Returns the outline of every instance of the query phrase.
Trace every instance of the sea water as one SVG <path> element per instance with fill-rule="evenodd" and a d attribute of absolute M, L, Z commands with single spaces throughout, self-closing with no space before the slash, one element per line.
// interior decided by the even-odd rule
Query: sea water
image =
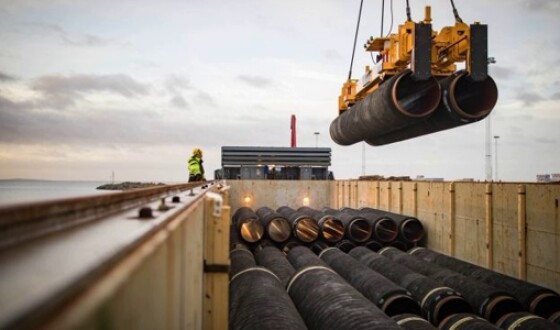
<path fill-rule="evenodd" d="M 96 190 L 97 187 L 108 182 L 94 181 L 64 181 L 34 180 L 16 179 L 14 180 L 0 180 L 0 207 L 13 204 L 19 204 L 65 198 L 89 196 L 115 192 L 116 191 Z"/>

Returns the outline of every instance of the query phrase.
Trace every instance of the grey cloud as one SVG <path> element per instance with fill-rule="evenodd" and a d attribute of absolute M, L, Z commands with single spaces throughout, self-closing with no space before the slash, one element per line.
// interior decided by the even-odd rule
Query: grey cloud
<path fill-rule="evenodd" d="M 189 104 L 188 103 L 183 97 L 179 95 L 175 95 L 170 101 L 170 104 L 175 107 L 180 108 L 188 108 Z"/>
<path fill-rule="evenodd" d="M 555 93 L 551 95 L 550 99 L 555 100 L 560 100 L 560 92 L 555 92 Z"/>
<path fill-rule="evenodd" d="M 274 83 L 273 82 L 272 80 L 262 76 L 248 75 L 238 75 L 237 79 L 253 87 L 260 88 L 265 88 L 270 86 Z"/>
<path fill-rule="evenodd" d="M 489 72 L 492 77 L 502 79 L 509 79 L 509 78 L 514 76 L 516 71 L 512 68 L 500 66 L 490 66 L 489 68 Z"/>
<path fill-rule="evenodd" d="M 544 97 L 539 94 L 535 92 L 529 91 L 521 91 L 516 94 L 516 98 L 519 100 L 523 101 L 524 105 L 527 106 L 531 106 L 536 104 L 544 100 Z"/>
<path fill-rule="evenodd" d="M 54 33 L 60 37 L 60 38 L 66 45 L 75 46 L 96 47 L 112 45 L 124 45 L 124 43 L 109 38 L 105 38 L 98 36 L 90 34 L 86 34 L 72 35 L 66 30 L 59 25 L 50 23 L 39 22 L 35 22 L 30 24 L 31 25 Z"/>
<path fill-rule="evenodd" d="M 557 142 L 557 140 L 548 138 L 536 138 L 535 141 L 539 143 L 546 144 L 556 144 Z"/>
<path fill-rule="evenodd" d="M 322 55 L 326 58 L 330 60 L 339 60 L 344 58 L 337 50 L 333 49 L 327 49 L 323 51 Z"/>
<path fill-rule="evenodd" d="M 522 0 L 522 4 L 527 8 L 530 10 L 539 11 L 550 13 L 559 13 L 560 11 L 560 2 L 557 1 L 559 0 Z"/>
<path fill-rule="evenodd" d="M 74 104 L 75 100 L 83 98 L 84 94 L 98 92 L 108 92 L 120 95 L 124 97 L 131 98 L 149 93 L 149 87 L 124 74 L 108 75 L 91 75 L 82 74 L 70 76 L 56 75 L 43 76 L 36 79 L 31 83 L 31 88 L 36 91 L 42 92 L 46 97 L 47 105 L 53 105 L 63 107 Z"/>
<path fill-rule="evenodd" d="M 216 102 L 215 98 L 213 97 L 209 94 L 203 91 L 199 91 L 195 96 L 195 101 L 196 101 L 205 105 L 212 106 L 216 106 L 217 103 Z"/>
<path fill-rule="evenodd" d="M 188 79 L 182 76 L 176 75 L 169 75 L 165 80 L 164 85 L 170 93 L 175 94 L 181 93 L 183 91 L 189 90 L 193 89 Z"/>
<path fill-rule="evenodd" d="M 0 81 L 13 81 L 17 80 L 17 78 L 13 76 L 6 74 L 2 72 L 0 72 Z"/>

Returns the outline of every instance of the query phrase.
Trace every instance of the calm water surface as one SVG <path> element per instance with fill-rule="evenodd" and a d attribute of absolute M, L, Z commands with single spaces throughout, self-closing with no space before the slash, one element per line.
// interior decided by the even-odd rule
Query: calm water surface
<path fill-rule="evenodd" d="M 50 200 L 56 199 L 86 196 L 104 194 L 116 192 L 114 191 L 100 190 L 96 190 L 97 187 L 108 182 L 94 181 L 55 181 L 33 180 L 0 180 L 0 206 Z"/>

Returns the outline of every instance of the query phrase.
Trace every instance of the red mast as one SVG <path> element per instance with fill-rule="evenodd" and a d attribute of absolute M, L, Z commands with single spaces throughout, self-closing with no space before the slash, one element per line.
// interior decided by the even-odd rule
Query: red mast
<path fill-rule="evenodd" d="M 290 126 L 291 132 L 291 147 L 293 148 L 297 147 L 296 136 L 296 117 L 297 116 L 293 115 L 291 117 L 291 122 Z"/>

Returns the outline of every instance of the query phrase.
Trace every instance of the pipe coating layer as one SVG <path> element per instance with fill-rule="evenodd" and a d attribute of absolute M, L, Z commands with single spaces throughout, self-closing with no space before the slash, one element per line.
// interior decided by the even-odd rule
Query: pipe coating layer
<path fill-rule="evenodd" d="M 356 243 L 361 243 L 365 242 L 371 238 L 372 232 L 371 226 L 366 218 L 356 215 L 352 215 L 348 213 L 333 209 L 332 208 L 324 207 L 322 210 L 323 212 L 334 216 L 341 220 L 344 225 L 346 229 L 346 237 L 350 240 Z"/>
<path fill-rule="evenodd" d="M 523 304 L 525 310 L 542 317 L 547 318 L 556 313 L 560 313 L 560 295 L 552 290 L 493 271 L 476 265 L 423 248 L 416 248 L 408 252 L 424 260 L 452 270 L 474 279 L 508 292 Z"/>
<path fill-rule="evenodd" d="M 379 136 L 398 130 L 428 117 L 436 110 L 441 98 L 441 89 L 436 79 L 432 77 L 426 80 L 416 80 L 410 70 L 405 70 L 389 79 L 380 85 L 378 89 L 353 105 L 352 107 L 333 120 L 329 129 L 332 140 L 341 145 L 350 145 L 365 140 L 371 140 Z"/>
<path fill-rule="evenodd" d="M 296 247 L 289 252 L 288 259 L 297 270 L 287 286 L 287 290 L 309 329 L 336 329 L 345 330 L 374 329 L 393 330 L 400 329 L 398 325 L 371 302 L 346 282 L 308 249 L 303 247 Z"/>
<path fill-rule="evenodd" d="M 424 228 L 422 224 L 418 219 L 414 217 L 381 210 L 370 208 L 363 208 L 359 210 L 363 213 L 371 213 L 376 214 L 379 216 L 384 216 L 388 217 L 392 219 L 397 223 L 399 234 L 399 238 L 403 241 L 409 243 L 415 243 L 423 239 L 425 234 Z"/>
<path fill-rule="evenodd" d="M 474 314 L 464 313 L 455 314 L 448 317 L 440 323 L 439 328 L 441 330 L 498 330 L 500 329 L 490 323 L 486 320 Z"/>
<path fill-rule="evenodd" d="M 405 289 L 397 285 L 385 277 L 367 267 L 337 248 L 329 248 L 321 252 L 320 258 L 324 261 L 351 285 L 382 310 L 386 314 L 390 316 L 406 313 L 421 315 L 421 311 L 418 304 Z"/>
<path fill-rule="evenodd" d="M 392 247 L 387 247 L 378 252 L 394 261 L 402 264 L 409 268 L 422 274 L 431 277 L 460 292 L 476 311 L 481 316 L 493 323 L 503 316 L 509 313 L 518 312 L 523 310 L 522 305 L 514 298 L 506 292 L 484 283 L 416 257 Z"/>
<path fill-rule="evenodd" d="M 438 330 L 426 320 L 414 314 L 410 314 L 404 313 L 406 314 L 401 314 L 393 316 L 392 317 L 402 329 L 407 330 Z"/>
<path fill-rule="evenodd" d="M 443 95 L 440 103 L 435 112 L 428 119 L 420 121 L 404 128 L 365 140 L 368 144 L 378 146 L 392 143 L 465 125 L 479 121 L 487 117 L 491 112 L 496 104 L 498 97 L 498 89 L 493 79 L 489 76 L 483 81 L 475 81 L 463 71 L 459 71 L 450 76 L 439 81 L 443 91 Z"/>
<path fill-rule="evenodd" d="M 560 325 L 553 323 L 548 320 L 542 318 L 533 314 L 526 312 L 520 312 L 516 313 L 513 313 L 506 315 L 499 320 L 496 324 L 500 329 L 507 330 L 560 330 Z"/>
<path fill-rule="evenodd" d="M 285 255 L 277 248 L 272 246 L 267 246 L 260 251 L 256 254 L 256 258 L 259 265 L 264 267 L 270 270 L 277 275 L 281 282 L 284 287 L 286 286 L 290 278 L 294 273 L 295 271 L 293 267 L 287 259 Z"/>
<path fill-rule="evenodd" d="M 232 217 L 232 221 L 240 235 L 242 239 L 249 243 L 258 242 L 262 237 L 264 233 L 264 229 L 258 217 L 252 209 L 248 207 L 241 207 L 234 213 Z"/>
<path fill-rule="evenodd" d="M 268 237 L 273 241 L 279 243 L 285 242 L 290 238 L 291 232 L 291 226 L 288 220 L 284 217 L 273 210 L 267 207 L 262 207 L 257 209 L 256 213 L 265 229 Z"/>
<path fill-rule="evenodd" d="M 235 270 L 229 285 L 230 298 L 229 302 L 230 310 L 229 329 L 233 330 L 252 329 L 308 329 L 283 286 L 275 275 L 263 267 L 256 267 L 253 258 L 252 263 L 248 261 L 251 254 L 242 250 L 237 250 L 231 252 L 231 268 Z"/>
<path fill-rule="evenodd" d="M 310 216 L 314 218 L 317 222 L 321 230 L 321 237 L 328 242 L 335 243 L 343 239 L 345 232 L 345 228 L 343 223 L 339 219 L 334 216 L 327 214 L 315 209 L 308 207 L 300 207 L 298 211 Z"/>
<path fill-rule="evenodd" d="M 377 272 L 409 291 L 414 298 L 419 304 L 426 319 L 436 326 L 447 316 L 458 313 L 471 313 L 472 309 L 459 293 L 437 281 L 415 272 L 404 266 L 399 264 L 364 247 L 356 247 L 348 254 L 367 266 Z"/>
<path fill-rule="evenodd" d="M 309 216 L 304 213 L 295 210 L 287 206 L 283 206 L 279 208 L 278 207 L 277 212 L 282 215 L 289 220 L 292 226 L 293 236 L 301 241 L 305 243 L 310 243 L 316 240 L 319 236 L 320 229 L 318 224 L 316 220 L 310 216 Z"/>
<path fill-rule="evenodd" d="M 385 215 L 378 212 L 367 211 L 363 211 L 355 209 L 349 208 L 344 208 L 340 210 L 353 216 L 360 216 L 366 219 L 369 223 L 372 229 L 372 237 L 376 240 L 383 243 L 389 243 L 393 241 L 397 238 L 398 234 L 398 227 L 396 222 L 391 218 Z"/>

